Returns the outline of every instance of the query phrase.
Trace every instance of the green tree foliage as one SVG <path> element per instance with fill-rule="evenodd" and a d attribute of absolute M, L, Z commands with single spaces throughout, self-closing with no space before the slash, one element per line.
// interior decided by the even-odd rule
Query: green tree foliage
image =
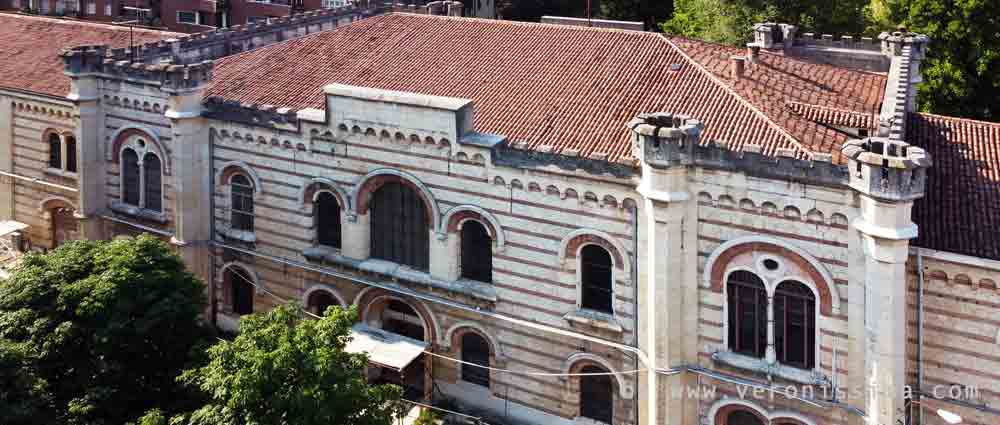
<path fill-rule="evenodd" d="M 365 378 L 367 359 L 365 355 L 344 352 L 356 315 L 355 311 L 332 307 L 319 320 L 302 320 L 303 312 L 299 306 L 280 306 L 266 313 L 242 316 L 239 334 L 233 341 L 221 341 L 209 350 L 210 362 L 206 365 L 185 373 L 182 380 L 201 389 L 210 397 L 209 403 L 191 413 L 173 417 L 170 424 L 209 425 L 389 425 L 400 412 L 401 388 L 391 385 L 369 385 Z M 153 412 L 144 419 L 146 425 L 162 425 L 162 417 Z"/>
<path fill-rule="evenodd" d="M 497 0 L 498 15 L 505 19 L 523 21 L 539 21 L 541 17 L 546 15 L 559 16 L 579 17 L 586 16 L 587 6 L 586 0 Z M 598 0 L 594 0 L 592 5 L 594 16 L 597 12 Z"/>
<path fill-rule="evenodd" d="M 996 76 L 1000 67 L 1000 20 L 998 16 L 1000 0 L 887 0 L 888 22 L 882 21 L 883 28 L 889 22 L 904 25 L 908 30 L 927 35 L 931 41 L 926 59 L 922 64 L 922 74 L 924 81 L 920 86 L 918 100 L 921 110 L 941 114 L 996 121 L 1000 121 L 1000 79 Z"/>
<path fill-rule="evenodd" d="M 151 407 L 182 408 L 176 404 L 188 399 L 176 379 L 183 370 L 193 367 L 208 338 L 199 318 L 205 307 L 205 286 L 186 270 L 180 258 L 159 240 L 146 236 L 135 239 L 93 242 L 73 242 L 47 254 L 26 256 L 8 280 L 0 282 L 0 414 L 5 425 L 30 424 L 97 424 L 119 425 L 136 418 Z"/>
<path fill-rule="evenodd" d="M 673 2 L 668 0 L 600 0 L 600 18 L 613 20 L 636 21 L 644 22 L 647 29 L 657 29 L 659 23 L 664 21 L 670 18 L 673 7 Z"/>

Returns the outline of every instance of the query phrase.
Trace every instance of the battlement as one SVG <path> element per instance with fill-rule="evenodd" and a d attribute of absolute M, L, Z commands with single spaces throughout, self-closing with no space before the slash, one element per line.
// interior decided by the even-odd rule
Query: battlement
<path fill-rule="evenodd" d="M 898 31 L 892 33 L 884 32 L 879 35 L 880 45 L 880 51 L 887 56 L 899 56 L 903 55 L 903 47 L 910 47 L 910 59 L 921 60 L 925 57 L 927 44 L 929 43 L 929 38 L 925 35 L 909 32 L 904 32 Z"/>
<path fill-rule="evenodd" d="M 886 72 L 889 68 L 889 60 L 883 53 L 882 41 L 869 37 L 856 37 L 849 35 L 839 35 L 807 33 L 798 34 L 796 25 L 769 23 L 759 23 L 754 25 L 754 42 L 747 44 L 750 49 L 758 48 L 781 51 L 786 55 L 813 62 L 849 68 L 880 72 Z"/>
<path fill-rule="evenodd" d="M 217 97 L 209 97 L 203 101 L 204 110 L 203 116 L 221 121 L 234 122 L 254 126 L 290 131 L 297 131 L 301 128 L 297 111 L 290 108 L 271 105 L 246 104 Z"/>
<path fill-rule="evenodd" d="M 872 137 L 861 140 L 851 140 L 843 145 L 842 154 L 849 159 L 848 169 L 850 173 L 849 184 L 853 189 L 877 199 L 889 201 L 908 201 L 923 197 L 926 183 L 926 169 L 931 166 L 931 159 L 923 149 L 909 145 L 903 142 L 881 137 Z"/>
<path fill-rule="evenodd" d="M 160 85 L 164 90 L 185 91 L 201 87 L 210 82 L 214 65 L 212 61 L 206 61 L 185 65 L 179 65 L 166 62 L 155 64 L 147 64 L 123 59 L 121 55 L 109 49 L 105 46 L 80 46 L 65 50 L 60 54 L 64 62 L 64 72 L 68 75 L 77 77 L 92 74 L 100 74 L 108 77 L 140 81 Z"/>
<path fill-rule="evenodd" d="M 675 115 L 667 113 L 653 113 L 651 114 L 641 114 L 626 125 L 636 136 L 633 146 L 633 156 L 641 159 L 649 165 L 658 168 L 666 168 L 674 165 L 689 164 L 693 163 L 691 148 L 699 143 L 701 134 L 704 126 L 700 121 L 683 115 Z"/>

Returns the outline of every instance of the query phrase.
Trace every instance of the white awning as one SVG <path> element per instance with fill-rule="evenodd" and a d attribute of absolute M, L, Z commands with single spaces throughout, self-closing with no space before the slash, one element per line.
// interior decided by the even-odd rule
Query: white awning
<path fill-rule="evenodd" d="M 29 226 L 27 224 L 10 220 L 0 221 L 0 238 L 25 229 Z"/>
<path fill-rule="evenodd" d="M 357 353 L 366 353 L 371 363 L 401 371 L 420 355 L 427 347 L 427 343 L 371 327 L 365 324 L 359 323 L 353 327 L 351 334 L 352 338 L 345 348 L 346 352 Z"/>

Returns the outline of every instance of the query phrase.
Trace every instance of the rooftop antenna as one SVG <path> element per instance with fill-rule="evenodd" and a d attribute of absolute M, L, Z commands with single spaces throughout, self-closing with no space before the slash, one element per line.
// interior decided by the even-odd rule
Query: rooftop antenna
<path fill-rule="evenodd" d="M 144 23 L 145 13 L 149 11 L 148 9 L 132 6 L 122 6 L 122 10 L 133 12 L 135 15 L 135 19 L 114 23 L 121 25 L 127 25 L 129 28 L 129 54 L 131 63 L 135 61 L 134 27 L 137 23 L 140 24 Z"/>

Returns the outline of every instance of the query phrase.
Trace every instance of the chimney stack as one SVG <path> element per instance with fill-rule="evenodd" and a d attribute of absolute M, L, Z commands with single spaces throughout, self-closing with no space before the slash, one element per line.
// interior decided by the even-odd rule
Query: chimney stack
<path fill-rule="evenodd" d="M 760 46 L 755 43 L 748 43 L 747 48 L 747 55 L 748 59 L 751 64 L 756 64 L 759 60 Z"/>
<path fill-rule="evenodd" d="M 731 63 L 731 78 L 734 80 L 738 80 L 742 78 L 744 74 L 745 67 L 746 57 L 733 55 L 730 59 Z"/>

